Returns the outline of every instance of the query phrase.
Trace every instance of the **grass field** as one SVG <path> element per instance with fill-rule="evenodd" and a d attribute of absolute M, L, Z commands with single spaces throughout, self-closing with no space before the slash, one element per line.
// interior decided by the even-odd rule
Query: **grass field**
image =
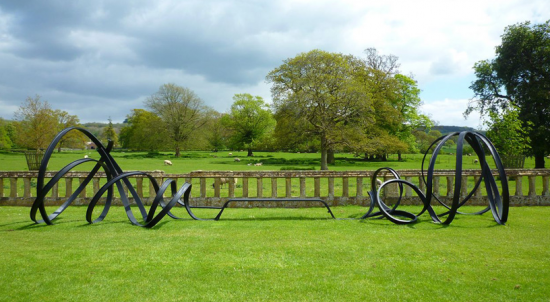
<path fill-rule="evenodd" d="M 162 153 L 158 155 L 151 155 L 145 152 L 111 152 L 114 158 L 124 170 L 139 170 L 143 171 L 162 170 L 168 173 L 187 173 L 197 170 L 223 170 L 230 171 L 253 170 L 281 170 L 281 168 L 313 168 L 319 171 L 320 163 L 320 153 L 255 152 L 255 157 L 246 158 L 246 152 L 237 152 L 233 151 L 231 156 L 226 152 L 220 152 L 216 153 L 199 151 L 192 152 L 183 152 L 180 158 L 173 157 L 173 153 Z M 420 169 L 423 155 L 419 154 L 404 154 L 404 161 L 397 161 L 396 155 L 391 155 L 386 162 L 377 161 L 373 162 L 365 161 L 346 153 L 336 154 L 336 164 L 328 167 L 332 170 L 375 170 L 381 167 L 389 166 L 398 170 L 407 169 Z M 58 170 L 69 163 L 86 155 L 92 158 L 99 159 L 99 154 L 91 149 L 87 151 L 66 151 L 59 153 L 54 153 L 48 166 L 49 170 Z M 26 171 L 27 167 L 24 154 L 18 153 L 0 152 L 0 171 Z M 436 169 L 455 169 L 455 156 L 445 154 L 438 157 Z M 474 157 L 464 157 L 463 169 L 470 169 L 479 166 L 473 163 Z M 534 159 L 527 158 L 525 168 L 534 167 Z M 166 158 L 173 162 L 173 166 L 167 166 L 162 163 Z M 262 162 L 263 166 L 248 166 L 248 163 Z M 235 162 L 233 158 L 240 158 L 242 162 Z"/>
<path fill-rule="evenodd" d="M 104 222 L 89 226 L 85 221 L 85 207 L 70 207 L 53 226 L 31 224 L 26 207 L 0 207 L 0 245 L 3 255 L 0 265 L 0 301 L 244 301 L 544 301 L 548 301 L 550 294 L 550 208 L 532 207 L 512 208 L 508 225 L 497 226 L 490 214 L 479 216 L 460 216 L 448 227 L 430 223 L 427 216 L 419 223 L 409 226 L 397 226 L 385 220 L 331 220 L 321 208 L 295 209 L 228 209 L 221 221 L 164 220 L 154 230 L 131 226 L 121 208 L 113 208 Z M 336 217 L 357 217 L 364 212 L 364 207 L 334 207 Z M 181 209 L 175 209 L 178 216 L 187 217 Z"/>

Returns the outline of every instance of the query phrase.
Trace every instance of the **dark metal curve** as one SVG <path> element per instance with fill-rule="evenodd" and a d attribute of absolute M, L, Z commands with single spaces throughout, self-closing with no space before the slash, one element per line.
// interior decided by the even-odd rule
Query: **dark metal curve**
<path fill-rule="evenodd" d="M 467 213 L 479 215 L 491 210 L 494 220 L 499 224 L 503 225 L 507 222 L 509 209 L 509 189 L 505 170 L 497 150 L 487 137 L 481 133 L 469 131 L 451 133 L 439 138 L 432 143 L 424 155 L 421 168 L 421 181 L 426 185 L 426 194 L 422 193 L 418 187 L 411 183 L 400 179 L 396 171 L 390 168 L 380 168 L 373 175 L 371 181 L 372 189 L 369 193 L 371 200 L 369 209 L 362 219 L 381 215 L 397 224 L 403 224 L 414 223 L 424 211 L 428 211 L 433 221 L 444 224 L 450 224 L 457 214 L 467 214 L 458 211 L 468 201 L 483 182 L 487 192 L 488 205 L 486 209 L 475 213 Z M 455 169 L 455 183 L 451 206 L 442 202 L 433 192 L 433 183 L 436 160 L 444 144 L 453 136 L 458 136 Z M 417 215 L 403 211 L 397 210 L 398 201 L 392 210 L 380 198 L 381 189 L 390 183 L 399 183 L 400 187 L 399 202 L 403 192 L 402 185 L 407 185 L 413 189 L 424 205 L 423 210 Z M 477 155 L 481 170 L 481 176 L 472 189 L 468 194 L 462 194 L 462 168 L 463 146 L 465 142 L 469 143 Z M 486 160 L 484 148 L 488 150 L 494 161 L 501 183 L 501 192 L 499 192 L 496 181 Z M 382 170 L 390 170 L 396 179 L 385 181 L 376 191 L 376 176 Z M 431 205 L 432 198 L 449 210 L 441 214 L 437 215 Z M 429 151 L 435 146 L 426 174 L 425 174 L 424 164 Z M 372 213 L 374 206 L 378 206 L 380 212 Z M 410 219 L 405 220 L 394 217 L 400 216 Z M 440 221 L 442 216 L 446 216 L 446 220 Z M 465 195 L 464 199 L 460 197 Z"/>
<path fill-rule="evenodd" d="M 188 204 L 192 184 L 184 183 L 178 190 L 174 180 L 166 179 L 160 187 L 154 177 L 144 172 L 123 172 L 110 153 L 113 146 L 111 140 L 106 147 L 91 133 L 85 129 L 77 127 L 69 127 L 57 134 L 46 150 L 39 169 L 37 181 L 37 193 L 30 212 L 30 219 L 36 223 L 45 223 L 49 225 L 74 201 L 99 170 L 102 167 L 107 176 L 107 181 L 94 196 L 87 207 L 86 220 L 90 223 L 95 223 L 103 220 L 107 215 L 112 203 L 114 186 L 116 186 L 128 218 L 132 224 L 143 227 L 150 228 L 154 226 L 167 215 L 175 219 L 180 219 L 169 211 L 177 204 Z M 80 131 L 96 145 L 96 150 L 101 156 L 100 160 L 88 159 L 79 159 L 70 163 L 59 171 L 44 185 L 46 168 L 58 142 L 70 131 Z M 73 193 L 53 214 L 49 215 L 46 211 L 44 203 L 47 194 L 64 175 L 77 166 L 88 162 L 95 162 L 96 164 L 85 179 Z M 156 194 L 148 212 L 143 202 L 127 177 L 134 175 L 143 175 L 149 179 L 153 185 Z M 124 185 L 132 196 L 145 223 L 138 222 L 133 213 L 130 201 L 124 190 Z M 92 219 L 94 209 L 105 192 L 107 193 L 104 209 L 97 219 Z M 168 202 L 164 202 L 164 194 L 170 187 L 172 195 Z M 161 209 L 157 215 L 154 214 L 160 204 Z M 41 220 L 37 219 L 37 212 L 40 212 Z M 190 208 L 186 207 L 188 212 Z"/>

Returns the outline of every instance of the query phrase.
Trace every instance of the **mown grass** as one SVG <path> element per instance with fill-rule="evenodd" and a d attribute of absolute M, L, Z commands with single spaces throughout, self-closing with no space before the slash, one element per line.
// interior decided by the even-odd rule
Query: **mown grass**
<path fill-rule="evenodd" d="M 123 208 L 113 208 L 104 222 L 92 225 L 85 223 L 85 207 L 70 207 L 53 226 L 35 225 L 28 218 L 28 207 L 0 207 L 0 245 L 3 255 L 0 267 L 0 301 L 59 301 L 64 300 L 87 301 L 174 301 L 178 300 L 199 301 L 417 301 L 547 301 L 550 294 L 550 209 L 541 207 L 512 208 L 508 226 L 496 225 L 490 214 L 479 216 L 460 216 L 448 227 L 430 223 L 427 216 L 419 223 L 409 226 L 394 225 L 385 220 L 331 220 L 322 208 L 294 209 L 228 209 L 220 221 L 165 220 L 151 230 L 132 226 L 125 216 Z M 342 218 L 358 217 L 365 211 L 364 207 L 333 207 L 335 215 Z M 174 211 L 182 217 L 189 217 L 179 208 Z M 413 212 L 419 208 L 407 207 Z"/>

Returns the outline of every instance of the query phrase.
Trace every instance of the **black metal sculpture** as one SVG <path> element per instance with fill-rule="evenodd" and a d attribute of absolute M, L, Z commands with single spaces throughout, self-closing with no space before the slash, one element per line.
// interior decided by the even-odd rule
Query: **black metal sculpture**
<path fill-rule="evenodd" d="M 155 178 L 145 172 L 123 172 L 110 154 L 113 145 L 110 140 L 106 148 L 93 134 L 84 129 L 76 127 L 70 127 L 60 132 L 50 144 L 45 153 L 39 169 L 37 183 L 37 196 L 31 208 L 30 217 L 34 222 L 50 224 L 74 201 L 99 170 L 103 169 L 107 177 L 107 183 L 101 187 L 89 203 L 86 214 L 86 220 L 90 223 L 102 221 L 108 213 L 113 197 L 113 189 L 115 184 L 128 217 L 132 224 L 148 228 L 155 226 L 159 221 L 167 215 L 175 219 L 180 219 L 169 211 L 177 204 L 184 206 L 191 217 L 197 220 L 209 220 L 218 219 L 227 203 L 222 207 L 190 207 L 189 202 L 191 184 L 185 183 L 178 189 L 175 181 L 167 178 L 160 187 Z M 487 208 L 474 214 L 482 214 L 491 210 L 495 221 L 500 224 L 505 224 L 508 218 L 509 200 L 509 193 L 507 179 L 500 157 L 489 139 L 477 132 L 453 132 L 434 141 L 428 150 L 435 146 L 426 175 L 424 175 L 424 165 L 428 152 L 425 153 L 422 163 L 422 180 L 426 186 L 426 194 L 415 185 L 399 178 L 399 174 L 391 168 L 381 168 L 374 173 L 371 180 L 370 206 L 366 214 L 360 218 L 384 217 L 397 224 L 405 224 L 417 222 L 419 216 L 427 211 L 434 222 L 446 224 L 450 224 L 457 214 L 464 214 L 458 211 L 473 195 L 483 180 L 486 190 L 489 203 Z M 45 184 L 47 164 L 57 144 L 70 131 L 80 131 L 96 144 L 96 150 L 101 156 L 100 160 L 88 158 L 79 159 L 67 165 L 59 171 Z M 454 136 L 458 136 L 456 156 L 454 195 L 450 206 L 441 201 L 432 191 L 436 159 L 444 144 Z M 52 214 L 48 215 L 44 203 L 47 194 L 62 177 L 74 168 L 88 162 L 96 162 L 94 168 L 67 200 Z M 463 146 L 465 142 L 469 143 L 477 155 L 481 170 L 481 176 L 470 193 L 462 201 L 462 166 Z M 142 201 L 127 177 L 142 175 L 151 181 L 156 195 L 148 211 L 145 208 Z M 403 186 L 410 186 L 422 202 L 423 208 L 417 215 L 398 209 L 403 195 Z M 394 183 L 399 186 L 399 198 L 393 207 L 387 206 L 381 196 L 384 187 Z M 200 219 L 194 215 L 191 208 L 212 208 L 221 210 L 217 217 L 212 219 Z M 502 193 L 499 193 L 496 181 L 485 158 L 485 150 L 487 149 L 494 160 L 501 183 Z M 140 223 L 136 218 L 130 206 L 130 201 L 123 188 L 126 187 L 132 196 L 144 222 Z M 97 219 L 92 218 L 94 209 L 100 199 L 107 192 L 104 209 Z M 383 183 L 377 188 L 376 177 L 385 170 L 395 177 Z M 448 210 L 438 215 L 431 204 L 433 199 Z M 172 196 L 168 202 L 164 201 L 163 195 L 169 188 Z M 327 204 L 322 199 L 330 214 L 334 217 Z M 36 212 L 40 212 L 42 220 L 37 219 Z M 161 211 L 154 216 L 160 204 Z M 375 213 L 374 208 L 378 207 L 379 211 Z M 440 219 L 446 216 L 445 220 Z"/>
<path fill-rule="evenodd" d="M 166 215 L 176 219 L 180 218 L 169 212 L 178 203 L 185 206 L 189 212 L 188 201 L 192 184 L 186 183 L 178 189 L 174 180 L 166 179 L 160 187 L 155 179 L 149 174 L 142 172 L 123 172 L 110 154 L 113 145 L 110 140 L 106 148 L 93 134 L 84 129 L 76 127 L 70 127 L 60 132 L 50 144 L 45 153 L 39 169 L 37 181 L 37 196 L 31 208 L 30 217 L 34 222 L 39 223 L 53 224 L 52 220 L 56 218 L 73 202 L 101 168 L 106 172 L 108 182 L 97 192 L 88 205 L 86 216 L 86 220 L 90 223 L 102 221 L 108 213 L 113 197 L 113 186 L 116 185 L 127 215 L 132 224 L 148 228 L 155 226 Z M 96 150 L 101 156 L 100 160 L 87 158 L 76 160 L 58 171 L 45 185 L 46 169 L 49 160 L 57 144 L 69 131 L 80 131 L 90 139 L 97 146 Z M 96 164 L 90 173 L 70 197 L 52 214 L 48 215 L 45 208 L 44 203 L 47 194 L 64 175 L 74 168 L 88 162 L 95 162 Z M 142 174 L 150 179 L 156 194 L 148 212 L 144 207 L 143 203 L 127 177 Z M 130 206 L 130 202 L 123 187 L 126 186 L 139 210 L 144 222 L 140 223 L 136 218 Z M 107 195 L 104 208 L 99 217 L 93 220 L 93 211 L 99 200 L 107 191 Z M 163 194 L 170 188 L 172 195 L 169 201 L 165 204 Z M 36 215 L 39 210 L 42 220 L 37 220 Z M 159 204 L 162 209 L 155 217 Z"/>
<path fill-rule="evenodd" d="M 377 170 L 372 177 L 370 194 L 371 201 L 369 209 L 363 218 L 382 216 L 397 224 L 406 224 L 416 222 L 419 216 L 427 211 L 434 222 L 446 224 L 450 224 L 457 214 L 465 214 L 458 211 L 473 195 L 483 181 L 485 186 L 489 203 L 487 208 L 474 214 L 482 214 L 491 210 L 496 223 L 504 225 L 507 221 L 509 208 L 509 192 L 507 179 L 502 162 L 495 148 L 487 137 L 477 132 L 464 131 L 452 133 L 441 137 L 432 143 L 424 155 L 422 163 L 422 180 L 426 186 L 425 194 L 415 185 L 405 180 L 401 179 L 396 171 L 390 168 L 382 168 Z M 454 136 L 458 136 L 456 156 L 454 194 L 450 206 L 441 201 L 432 191 L 435 166 L 437 157 L 445 143 Z M 465 142 L 469 143 L 477 155 L 481 170 L 481 176 L 472 190 L 467 195 L 462 193 L 462 170 L 463 146 Z M 412 189 L 423 203 L 423 209 L 416 215 L 405 211 L 397 210 L 403 195 L 403 185 L 413 188 Z M 381 197 L 382 188 L 394 183 L 398 184 L 399 190 L 399 197 L 393 207 L 387 206 Z M 486 160 L 485 150 L 488 150 L 494 161 L 501 184 L 502 194 L 499 193 L 496 181 Z M 376 191 L 376 176 L 386 169 L 395 178 L 384 182 Z M 433 198 L 447 210 L 443 213 L 436 214 L 432 205 Z M 429 151 L 435 146 L 427 171 L 427 175 L 424 174 L 424 164 Z M 380 208 L 378 212 L 373 212 L 376 206 Z M 467 196 L 461 200 L 462 195 Z M 440 219 L 446 216 L 445 220 Z"/>

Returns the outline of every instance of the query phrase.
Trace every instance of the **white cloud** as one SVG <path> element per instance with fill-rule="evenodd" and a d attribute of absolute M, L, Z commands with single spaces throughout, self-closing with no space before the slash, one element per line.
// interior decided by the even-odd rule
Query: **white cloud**
<path fill-rule="evenodd" d="M 155 92 L 160 85 L 171 82 L 192 89 L 209 105 L 220 111 L 228 110 L 234 93 L 248 92 L 270 101 L 269 86 L 264 83 L 265 75 L 288 58 L 316 48 L 328 51 L 363 56 L 363 49 L 374 47 L 383 55 L 392 54 L 398 56 L 403 74 L 413 73 L 427 96 L 438 96 L 425 106 L 441 124 L 455 123 L 478 126 L 473 116 L 464 122 L 461 115 L 471 94 L 463 80 L 472 76 L 472 66 L 476 61 L 491 58 L 506 26 L 528 20 L 538 24 L 550 17 L 550 2 L 546 0 L 383 1 L 361 0 L 334 1 L 326 0 L 243 1 L 222 0 L 202 1 L 128 1 L 104 2 L 90 1 L 65 3 L 26 0 L 0 2 L 0 100 L 2 118 L 12 118 L 13 112 L 26 97 L 38 94 L 55 105 L 72 110 L 84 120 L 106 120 L 98 116 L 108 107 L 113 120 L 122 120 L 131 109 L 142 105 L 143 99 Z M 464 105 L 459 108 L 452 107 L 449 99 Z M 437 112 L 441 106 L 447 106 L 446 112 Z"/>
<path fill-rule="evenodd" d="M 465 99 L 444 99 L 444 100 L 427 103 L 421 106 L 420 110 L 424 113 L 429 115 L 431 119 L 437 122 L 441 125 L 458 126 L 468 126 L 477 129 L 482 129 L 483 123 L 479 113 L 475 112 L 471 113 L 466 120 L 463 115 L 468 106 L 469 100 Z"/>

